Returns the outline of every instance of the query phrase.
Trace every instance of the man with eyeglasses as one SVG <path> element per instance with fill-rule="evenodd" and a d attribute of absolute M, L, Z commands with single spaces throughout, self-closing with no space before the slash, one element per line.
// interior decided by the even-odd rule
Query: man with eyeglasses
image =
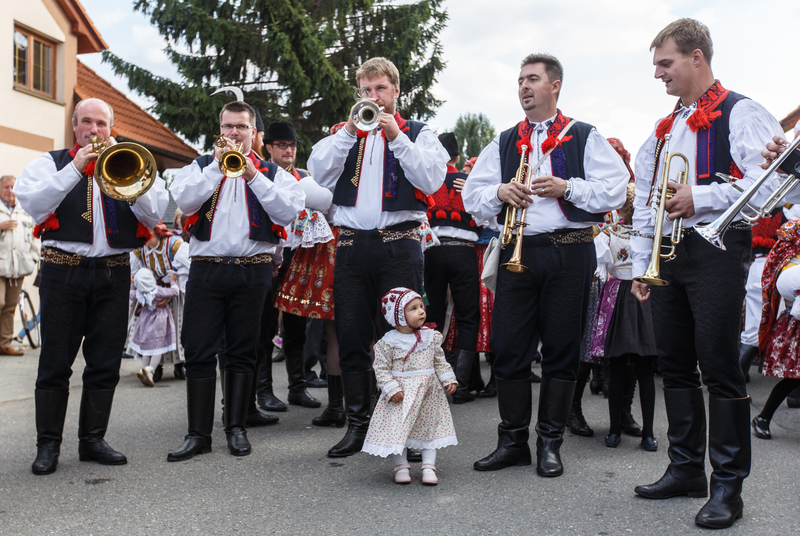
<path fill-rule="evenodd" d="M 181 336 L 186 358 L 188 433 L 182 446 L 168 455 L 168 461 L 182 461 L 210 451 L 216 380 L 216 352 L 225 336 L 225 372 L 223 382 L 225 432 L 230 453 L 236 456 L 246 456 L 252 451 L 245 432 L 251 387 L 257 356 L 256 350 L 264 301 L 271 287 L 274 255 L 279 252 L 279 239 L 286 236 L 283 226 L 289 225 L 304 204 L 305 194 L 295 179 L 275 164 L 260 159 L 252 149 L 255 133 L 255 113 L 252 107 L 239 100 L 225 104 L 220 114 L 220 131 L 225 147 L 215 145 L 214 154 L 201 156 L 177 173 L 171 187 L 171 191 L 180 209 L 187 215 L 186 225 L 190 233 L 190 255 L 192 262 L 186 289 L 183 330 Z M 247 167 L 240 177 L 227 177 L 220 171 L 219 160 L 225 152 L 233 150 L 239 144 Z"/>

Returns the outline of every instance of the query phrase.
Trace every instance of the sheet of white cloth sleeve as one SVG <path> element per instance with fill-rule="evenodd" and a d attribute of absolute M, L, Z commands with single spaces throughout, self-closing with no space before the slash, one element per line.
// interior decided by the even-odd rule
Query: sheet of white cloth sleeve
<path fill-rule="evenodd" d="M 601 281 L 605 281 L 609 273 L 613 270 L 614 266 L 613 254 L 609 246 L 610 239 L 608 235 L 602 232 L 594 239 L 594 243 L 597 259 L 597 267 L 595 274 L 599 279 Z"/>
<path fill-rule="evenodd" d="M 345 128 L 341 128 L 338 132 L 322 139 L 313 146 L 308 162 L 309 173 L 317 183 L 333 192 L 337 182 L 343 171 L 348 154 L 357 141 L 357 137 L 349 134 Z"/>
<path fill-rule="evenodd" d="M 324 213 L 328 211 L 332 203 L 333 196 L 332 192 L 316 183 L 310 175 L 301 179 L 299 183 L 306 196 L 305 206 L 319 211 Z"/>

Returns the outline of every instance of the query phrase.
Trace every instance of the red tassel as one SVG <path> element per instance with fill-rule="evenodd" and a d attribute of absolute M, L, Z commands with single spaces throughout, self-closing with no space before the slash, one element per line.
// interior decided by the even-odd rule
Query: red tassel
<path fill-rule="evenodd" d="M 146 227 L 140 222 L 137 221 L 136 236 L 137 238 L 141 238 L 145 240 L 145 242 L 149 241 L 152 237 L 152 231 Z"/>
<path fill-rule="evenodd" d="M 284 228 L 283 227 L 273 223 L 272 228 L 272 232 L 278 237 L 282 239 L 287 239 L 287 234 Z"/>
<path fill-rule="evenodd" d="M 184 231 L 188 233 L 192 229 L 194 225 L 196 225 L 199 219 L 199 211 L 195 213 L 186 217 L 184 224 Z"/>
<path fill-rule="evenodd" d="M 721 112 L 717 111 L 707 113 L 703 108 L 699 108 L 687 119 L 687 125 L 691 131 L 696 133 L 702 130 L 705 130 L 711 127 L 711 123 L 716 119 L 721 116 Z"/>
<path fill-rule="evenodd" d="M 476 225 L 475 221 L 471 219 L 469 223 L 470 227 L 476 227 Z"/>
<path fill-rule="evenodd" d="M 523 145 L 527 146 L 528 150 L 529 153 L 531 150 L 531 143 L 530 138 L 520 138 L 522 139 L 518 140 L 517 145 L 518 153 L 522 155 L 522 147 Z"/>
<path fill-rule="evenodd" d="M 357 130 L 357 137 L 360 138 L 365 138 L 368 136 L 369 132 L 360 130 Z"/>
<path fill-rule="evenodd" d="M 84 170 L 84 174 L 88 177 L 90 177 L 94 175 L 96 161 L 92 161 L 87 164 L 87 165 Z"/>
<path fill-rule="evenodd" d="M 41 234 L 45 231 L 56 230 L 60 228 L 60 224 L 57 217 L 55 213 L 51 213 L 41 224 L 35 226 L 33 230 L 33 236 L 36 238 L 40 238 Z"/>
<path fill-rule="evenodd" d="M 414 195 L 416 199 L 421 200 L 419 201 L 425 200 L 425 195 L 421 190 L 417 189 L 414 190 Z"/>
<path fill-rule="evenodd" d="M 433 207 L 435 205 L 435 201 L 433 195 L 429 195 L 424 197 L 424 199 L 426 202 L 427 206 L 429 209 Z"/>
<path fill-rule="evenodd" d="M 461 215 L 457 212 L 452 212 L 451 215 L 451 220 L 456 222 L 460 222 L 462 218 L 461 219 Z"/>
<path fill-rule="evenodd" d="M 549 136 L 542 144 L 542 152 L 545 153 L 549 152 L 551 149 L 555 149 L 557 147 L 558 143 L 557 139 L 553 136 Z"/>
<path fill-rule="evenodd" d="M 669 115 L 671 116 L 665 118 L 660 121 L 656 129 L 656 139 L 664 139 L 665 135 L 670 132 L 672 127 L 674 115 Z"/>
<path fill-rule="evenodd" d="M 429 221 L 433 219 L 432 213 L 429 210 L 426 214 L 427 218 Z"/>
<path fill-rule="evenodd" d="M 442 210 L 438 210 L 436 213 L 436 219 L 446 219 L 447 214 L 446 213 L 446 212 Z"/>
<path fill-rule="evenodd" d="M 734 162 L 732 162 L 730 168 L 730 175 L 733 177 L 738 180 L 739 179 L 743 178 L 743 173 Z"/>

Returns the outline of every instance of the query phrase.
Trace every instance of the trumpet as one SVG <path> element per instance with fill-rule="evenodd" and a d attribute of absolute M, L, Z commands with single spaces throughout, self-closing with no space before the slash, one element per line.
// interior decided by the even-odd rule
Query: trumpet
<path fill-rule="evenodd" d="M 357 129 L 364 131 L 371 131 L 378 127 L 381 118 L 382 108 L 367 98 L 362 98 L 361 89 L 355 89 L 354 96 L 357 102 L 353 112 L 353 120 Z"/>
<path fill-rule="evenodd" d="M 144 146 L 131 142 L 125 142 L 117 143 L 112 137 L 105 141 L 93 134 L 90 138 L 93 151 L 99 155 L 95 165 L 94 176 L 98 186 L 103 193 L 114 199 L 126 201 L 131 205 L 135 204 L 136 199 L 148 191 L 153 185 L 157 176 L 157 166 L 153 156 Z"/>
<path fill-rule="evenodd" d="M 223 175 L 229 178 L 236 178 L 242 176 L 246 169 L 246 161 L 242 152 L 243 144 L 234 144 L 233 149 L 224 152 L 219 159 L 219 168 Z M 222 148 L 227 147 L 227 142 L 224 137 L 220 135 L 215 135 L 215 146 Z"/>
<path fill-rule="evenodd" d="M 523 237 L 523 228 L 528 225 L 525 223 L 526 217 L 527 207 L 520 209 L 509 206 L 507 207 L 501 239 L 501 246 L 505 247 L 510 244 L 513 238 L 513 232 L 516 231 L 516 236 L 514 250 L 512 256 L 507 263 L 502 264 L 501 266 L 512 272 L 519 273 L 525 272 L 529 269 L 521 263 L 521 257 Z M 531 165 L 526 162 L 526 156 L 529 148 L 526 144 L 522 146 L 520 165 L 515 176 L 510 182 L 512 183 L 517 182 L 530 189 L 533 172 Z"/>
<path fill-rule="evenodd" d="M 662 235 L 666 201 L 674 195 L 674 191 L 668 187 L 668 179 L 672 158 L 678 158 L 684 161 L 685 169 L 679 172 L 678 183 L 686 185 L 688 178 L 689 162 L 686 156 L 681 153 L 669 153 L 669 145 L 671 134 L 665 134 L 663 154 L 667 156 L 663 159 L 664 167 L 658 202 L 658 208 L 656 213 L 653 246 L 650 261 L 646 272 L 641 276 L 634 278 L 635 281 L 655 286 L 667 286 L 669 282 L 660 278 L 660 263 L 661 259 L 668 261 L 675 258 L 676 247 L 682 239 L 682 217 L 673 221 L 673 226 L 670 235 L 670 245 L 666 252 L 662 252 Z"/>
<path fill-rule="evenodd" d="M 743 220 L 752 225 L 762 218 L 768 218 L 781 203 L 783 199 L 795 186 L 800 179 L 794 175 L 790 175 L 770 196 L 761 207 L 755 208 L 750 204 L 750 200 L 773 173 L 778 169 L 780 165 L 800 144 L 800 136 L 796 136 L 792 142 L 787 146 L 784 152 L 778 155 L 764 172 L 747 190 L 743 191 L 739 199 L 720 216 L 710 224 L 696 227 L 698 234 L 715 246 L 723 250 L 727 249 L 723 245 L 724 234 L 736 216 L 740 215 Z M 753 211 L 755 215 L 749 216 L 742 211 L 746 207 Z M 722 176 L 723 180 L 727 180 L 727 176 Z"/>

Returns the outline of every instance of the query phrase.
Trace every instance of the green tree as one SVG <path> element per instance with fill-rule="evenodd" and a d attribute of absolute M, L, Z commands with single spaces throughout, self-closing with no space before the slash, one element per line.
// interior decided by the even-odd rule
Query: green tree
<path fill-rule="evenodd" d="M 453 131 L 459 144 L 460 156 L 458 166 L 460 169 L 468 158 L 479 156 L 480 152 L 493 140 L 496 135 L 495 130 L 486 116 L 481 113 L 477 114 L 468 113 L 458 117 Z"/>
<path fill-rule="evenodd" d="M 266 125 L 273 121 L 292 121 L 300 139 L 304 142 L 298 150 L 298 160 L 304 163 L 313 143 L 328 133 L 330 126 L 345 120 L 354 100 L 355 73 L 359 65 L 371 57 L 383 56 L 393 61 L 400 71 L 401 89 L 398 111 L 406 118 L 429 119 L 441 103 L 428 91 L 444 66 L 438 35 L 445 26 L 448 14 L 441 7 L 442 0 L 414 0 L 395 5 L 388 0 L 134 0 L 134 9 L 146 14 L 168 42 L 165 52 L 182 77 L 179 83 L 161 78 L 105 50 L 103 60 L 111 65 L 117 74 L 126 77 L 129 88 L 156 101 L 150 111 L 171 128 L 197 144 L 202 137 L 207 150 L 213 145 L 213 134 L 218 133 L 218 112 L 230 96 L 209 96 L 217 87 L 233 85 L 243 89 L 246 101 L 259 109 Z"/>

